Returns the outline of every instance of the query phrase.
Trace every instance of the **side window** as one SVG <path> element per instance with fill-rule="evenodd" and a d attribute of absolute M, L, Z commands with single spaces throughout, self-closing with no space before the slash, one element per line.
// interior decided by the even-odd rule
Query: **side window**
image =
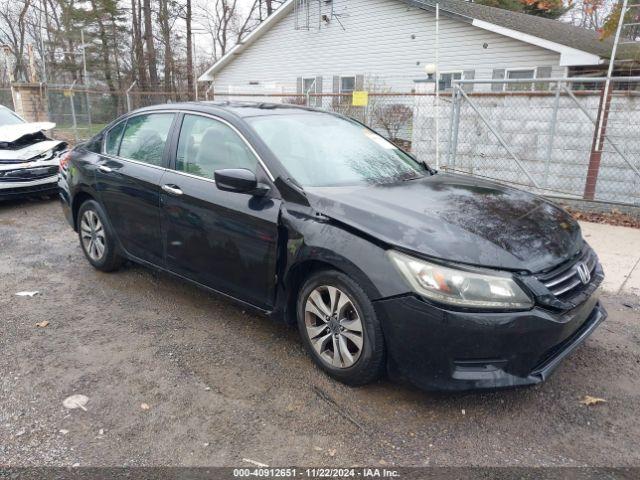
<path fill-rule="evenodd" d="M 246 144 L 233 129 L 221 122 L 207 117 L 186 114 L 184 117 L 178 143 L 178 149 L 176 159 L 176 170 L 210 179 L 214 179 L 214 170 L 238 168 L 248 169 L 255 172 L 257 167 L 257 160 Z"/>
<path fill-rule="evenodd" d="M 123 121 L 118 124 L 110 129 L 106 134 L 105 147 L 105 153 L 107 154 L 116 156 L 120 145 L 120 141 L 125 127 L 126 121 Z"/>
<path fill-rule="evenodd" d="M 174 116 L 175 114 L 161 113 L 136 116 L 128 119 L 122 139 L 119 154 L 120 157 L 147 163 L 152 165 L 161 166 L 165 146 Z"/>

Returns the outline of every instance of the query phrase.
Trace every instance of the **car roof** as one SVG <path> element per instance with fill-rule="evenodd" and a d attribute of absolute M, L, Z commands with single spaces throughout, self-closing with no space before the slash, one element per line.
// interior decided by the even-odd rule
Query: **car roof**
<path fill-rule="evenodd" d="M 170 103 L 141 108 L 135 112 L 140 113 L 147 111 L 164 110 L 170 109 L 191 111 L 214 114 L 224 112 L 240 118 L 271 115 L 279 115 L 297 113 L 314 112 L 318 112 L 319 110 L 302 106 L 278 103 L 264 102 L 217 101 L 197 101 L 193 102 Z"/>

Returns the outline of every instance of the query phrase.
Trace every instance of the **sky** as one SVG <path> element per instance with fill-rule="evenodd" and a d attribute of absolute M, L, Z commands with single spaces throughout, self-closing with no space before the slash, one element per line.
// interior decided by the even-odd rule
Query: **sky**
<path fill-rule="evenodd" d="M 194 43 L 195 43 L 196 53 L 198 57 L 211 55 L 213 49 L 211 43 L 211 39 L 208 33 L 196 31 Z M 243 16 L 248 12 L 254 0 L 238 0 L 238 5 Z M 194 3 L 194 12 L 199 8 L 204 8 L 211 7 L 214 3 L 210 0 L 196 0 Z M 195 29 L 199 28 L 195 25 L 193 25 Z M 197 24 L 197 17 L 196 22 Z"/>

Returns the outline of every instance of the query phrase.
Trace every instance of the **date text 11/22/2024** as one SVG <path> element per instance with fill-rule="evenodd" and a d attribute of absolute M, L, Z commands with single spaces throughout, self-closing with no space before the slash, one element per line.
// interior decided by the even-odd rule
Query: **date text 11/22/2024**
<path fill-rule="evenodd" d="M 233 478 L 251 477 L 274 478 L 293 478 L 297 477 L 302 478 L 399 478 L 400 474 L 397 470 L 382 468 L 367 467 L 361 468 L 307 468 L 303 469 L 289 468 L 239 468 L 233 470 Z"/>

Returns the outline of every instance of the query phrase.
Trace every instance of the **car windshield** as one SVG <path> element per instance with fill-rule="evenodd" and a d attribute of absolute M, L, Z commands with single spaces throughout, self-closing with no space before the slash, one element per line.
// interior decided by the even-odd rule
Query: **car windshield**
<path fill-rule="evenodd" d="M 0 108 L 0 126 L 12 125 L 24 123 L 22 119 L 9 110 L 4 108 Z"/>
<path fill-rule="evenodd" d="M 413 159 L 384 138 L 356 122 L 322 112 L 306 112 L 278 115 L 271 115 L 247 118 L 248 122 L 285 167 L 293 179 L 302 186 L 321 187 L 366 184 L 388 183 L 419 178 L 427 173 L 426 167 Z"/>

